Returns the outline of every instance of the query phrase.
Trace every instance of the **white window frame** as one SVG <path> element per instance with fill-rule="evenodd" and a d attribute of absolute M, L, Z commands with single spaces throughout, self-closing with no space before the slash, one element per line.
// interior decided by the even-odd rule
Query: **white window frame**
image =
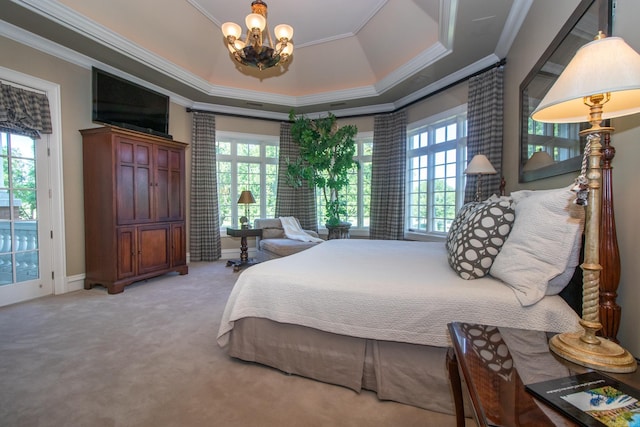
<path fill-rule="evenodd" d="M 232 201 L 237 200 L 239 196 L 237 169 L 239 163 L 260 163 L 260 194 L 253 194 L 259 200 L 260 206 L 260 217 L 264 218 L 268 216 L 267 209 L 267 192 L 264 184 L 266 181 L 266 165 L 269 164 L 278 166 L 278 158 L 266 157 L 266 146 L 276 146 L 279 150 L 279 137 L 271 135 L 252 134 L 226 131 L 216 131 L 216 147 L 219 142 L 231 142 L 231 153 L 227 155 L 225 154 L 217 154 L 216 161 L 223 161 L 231 163 L 231 182 L 230 197 Z M 260 157 L 244 156 L 237 155 L 237 148 L 238 144 L 253 144 L 260 145 Z M 237 227 L 240 216 L 244 215 L 243 208 L 236 203 L 231 203 L 231 224 Z M 221 235 L 226 235 L 226 225 L 221 225 Z M 252 216 L 251 221 L 255 220 Z"/>
<path fill-rule="evenodd" d="M 435 238 L 445 238 L 446 232 L 433 231 L 434 213 L 433 199 L 434 173 L 434 157 L 437 152 L 456 149 L 456 197 L 455 207 L 456 213 L 464 203 L 464 198 L 466 179 L 464 172 L 466 165 L 466 146 L 467 138 L 466 133 L 467 103 L 410 124 L 407 128 L 407 168 L 405 204 L 405 238 L 413 240 L 431 240 Z M 412 230 L 409 228 L 411 211 L 410 210 L 410 191 L 412 183 L 410 170 L 411 159 L 423 155 L 428 155 L 427 198 L 427 231 Z M 430 141 L 434 141 L 433 132 L 444 123 L 456 119 L 458 136 L 456 140 L 427 146 L 411 150 L 410 143 L 413 136 L 420 133 L 429 132 Z"/>

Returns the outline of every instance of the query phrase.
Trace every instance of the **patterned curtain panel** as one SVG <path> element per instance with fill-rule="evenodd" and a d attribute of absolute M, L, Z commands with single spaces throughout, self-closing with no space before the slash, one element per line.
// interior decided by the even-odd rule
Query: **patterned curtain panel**
<path fill-rule="evenodd" d="M 210 113 L 194 112 L 192 128 L 191 188 L 190 207 L 190 261 L 213 261 L 221 258 L 221 248 L 217 186 L 217 175 L 215 137 L 215 115 Z"/>
<path fill-rule="evenodd" d="M 374 130 L 372 160 L 372 172 L 370 218 L 370 239 L 402 240 L 404 236 L 405 205 L 407 116 L 405 110 L 395 113 L 376 116 L 374 120 Z"/>
<path fill-rule="evenodd" d="M 493 194 L 499 194 L 502 171 L 503 123 L 503 84 L 504 66 L 499 66 L 479 75 L 472 77 L 469 81 L 469 87 L 467 120 L 468 124 L 467 147 L 467 158 L 469 163 L 475 154 L 484 154 L 498 173 L 494 175 L 485 175 L 482 179 L 482 191 L 484 199 Z M 465 202 L 473 201 L 475 197 L 477 179 L 477 175 L 466 175 Z"/>
<path fill-rule="evenodd" d="M 48 99 L 45 94 L 34 92 L 9 85 L 0 84 L 0 131 L 28 136 L 35 139 L 40 139 L 41 133 L 52 134 L 52 126 Z"/>
<path fill-rule="evenodd" d="M 295 160 L 299 155 L 299 147 L 292 139 L 290 130 L 291 124 L 287 122 L 283 122 L 280 127 L 279 158 L 277 193 L 275 212 L 276 217 L 285 216 L 294 216 L 298 219 L 303 229 L 318 231 L 315 198 L 315 191 L 307 185 L 297 188 L 291 187 L 287 182 L 286 177 L 287 159 Z"/>

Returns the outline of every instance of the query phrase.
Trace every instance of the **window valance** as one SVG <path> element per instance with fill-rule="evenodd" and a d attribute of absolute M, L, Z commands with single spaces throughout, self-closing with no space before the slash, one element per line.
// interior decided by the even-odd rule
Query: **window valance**
<path fill-rule="evenodd" d="M 41 134 L 48 134 L 52 133 L 52 128 L 49 104 L 47 96 L 44 94 L 31 91 L 6 84 L 0 84 L 0 131 L 13 133 L 28 136 L 39 140 Z"/>

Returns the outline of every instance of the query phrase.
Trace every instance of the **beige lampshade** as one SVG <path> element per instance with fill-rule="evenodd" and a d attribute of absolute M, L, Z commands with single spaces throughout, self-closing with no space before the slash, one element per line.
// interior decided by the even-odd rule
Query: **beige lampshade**
<path fill-rule="evenodd" d="M 497 172 L 492 165 L 486 156 L 481 154 L 479 154 L 474 156 L 470 163 L 468 165 L 464 173 L 470 175 L 496 174 Z"/>
<path fill-rule="evenodd" d="M 237 203 L 240 204 L 251 204 L 256 203 L 255 199 L 250 190 L 245 190 L 243 191 L 242 191 Z"/>
<path fill-rule="evenodd" d="M 619 37 L 604 37 L 582 46 L 532 114 L 532 119 L 539 122 L 560 123 L 575 123 L 589 121 L 589 107 L 584 104 L 584 97 L 600 94 L 610 94 L 610 100 L 603 105 L 602 120 L 640 112 L 640 55 Z"/>
<path fill-rule="evenodd" d="M 545 151 L 540 150 L 536 152 L 528 159 L 523 168 L 524 172 L 535 170 L 554 164 L 555 162 L 551 155 Z"/>

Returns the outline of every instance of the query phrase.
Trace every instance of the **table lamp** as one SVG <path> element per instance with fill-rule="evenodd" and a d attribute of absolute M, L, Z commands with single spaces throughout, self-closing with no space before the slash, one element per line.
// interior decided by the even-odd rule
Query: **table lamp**
<path fill-rule="evenodd" d="M 475 201 L 480 202 L 482 199 L 482 176 L 488 174 L 496 174 L 497 172 L 488 159 L 485 155 L 479 154 L 473 157 L 471 161 L 468 165 L 464 172 L 465 174 L 470 175 L 478 175 L 476 183 L 476 190 Z"/>
<path fill-rule="evenodd" d="M 249 204 L 256 203 L 255 199 L 250 190 L 242 191 L 237 203 L 245 205 L 245 215 L 239 218 L 239 220 L 242 228 L 249 228 Z"/>
<path fill-rule="evenodd" d="M 540 150 L 535 152 L 527 161 L 524 166 L 522 170 L 524 172 L 535 170 L 548 166 L 555 164 L 555 162 L 551 155 L 545 151 Z"/>
<path fill-rule="evenodd" d="M 583 309 L 580 323 L 585 331 L 557 334 L 549 341 L 550 349 L 559 356 L 586 367 L 609 372 L 634 372 L 637 366 L 635 359 L 628 351 L 612 341 L 596 336 L 597 332 L 602 328 L 599 317 L 600 263 L 599 258 L 601 210 L 600 165 L 602 155 L 601 134 L 611 133 L 614 129 L 601 126 L 602 120 L 640 112 L 640 55 L 619 37 L 606 37 L 601 31 L 593 41 L 581 47 L 532 114 L 532 119 L 539 122 L 558 123 L 571 123 L 588 121 L 592 126 L 580 133 L 588 138 L 584 153 L 588 158 L 587 184 L 584 261 L 581 266 L 583 270 Z"/>

